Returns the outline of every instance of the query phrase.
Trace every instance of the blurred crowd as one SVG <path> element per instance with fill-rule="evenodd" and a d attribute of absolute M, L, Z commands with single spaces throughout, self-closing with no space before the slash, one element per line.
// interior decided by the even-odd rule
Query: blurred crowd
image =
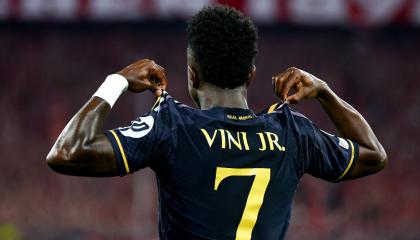
<path fill-rule="evenodd" d="M 157 239 L 157 200 L 154 176 L 150 169 L 123 178 L 95 179 L 61 176 L 51 171 L 45 163 L 45 157 L 57 136 L 70 118 L 94 92 L 106 75 L 114 72 L 140 58 L 151 58 L 166 68 L 169 81 L 169 92 L 175 98 L 192 106 L 186 90 L 186 41 L 183 23 L 142 22 L 127 24 L 0 24 L 0 70 L 1 76 L 0 101 L 0 240 L 39 239 L 54 240 Z M 393 28 L 373 29 L 329 28 L 308 28 L 284 26 L 260 27 L 259 54 L 256 61 L 257 77 L 250 87 L 249 104 L 256 113 L 276 101 L 271 86 L 271 76 L 290 66 L 302 68 L 327 81 L 334 90 L 363 114 L 379 137 L 388 153 L 390 164 L 383 172 L 363 179 L 336 184 L 326 183 L 309 176 L 304 177 L 296 193 L 293 214 L 287 239 L 420 239 L 420 177 L 417 173 L 420 166 L 416 155 L 420 141 L 420 54 L 420 31 L 416 29 Z M 128 93 L 119 100 L 111 112 L 106 128 L 122 126 L 147 110 L 154 101 L 150 93 L 136 95 Z M 329 132 L 334 130 L 326 115 L 316 102 L 308 102 L 295 107 Z"/>
<path fill-rule="evenodd" d="M 184 18 L 194 14 L 206 5 L 222 4 L 232 6 L 247 14 L 255 20 L 263 23 L 284 22 L 314 26 L 336 24 L 340 25 L 345 24 L 364 26 L 381 26 L 390 24 L 413 25 L 420 25 L 420 0 L 257 0 L 197 0 L 193 1 L 187 0 L 122 0 L 118 1 L 110 0 L 76 0 L 72 1 L 64 0 L 0 0 L 0 19 L 24 21 L 60 21 L 64 22 L 77 20 L 100 21 L 135 21 L 139 19 L 153 19 L 166 20 Z"/>

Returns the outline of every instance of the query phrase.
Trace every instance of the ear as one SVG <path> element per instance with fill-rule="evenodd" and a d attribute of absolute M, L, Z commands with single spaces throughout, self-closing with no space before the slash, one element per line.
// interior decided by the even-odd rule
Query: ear
<path fill-rule="evenodd" d="M 196 71 L 195 67 L 189 65 L 188 68 L 189 75 L 190 77 L 190 81 L 192 81 L 192 86 L 194 89 L 198 89 L 200 85 L 200 80 L 198 76 L 197 69 Z"/>
<path fill-rule="evenodd" d="M 254 65 L 252 65 L 252 67 L 248 75 L 248 79 L 246 83 L 247 88 L 254 79 L 256 74 L 256 66 Z"/>

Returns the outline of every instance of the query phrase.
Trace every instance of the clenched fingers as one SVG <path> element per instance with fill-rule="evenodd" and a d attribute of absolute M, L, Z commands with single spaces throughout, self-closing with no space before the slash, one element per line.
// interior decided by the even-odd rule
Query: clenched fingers
<path fill-rule="evenodd" d="M 272 78 L 275 92 L 278 97 L 283 101 L 285 101 L 289 92 L 299 80 L 300 78 L 299 70 L 296 68 L 293 67 L 289 68 L 285 71 L 277 75 Z"/>
<path fill-rule="evenodd" d="M 150 69 L 149 74 L 149 78 L 152 85 L 151 91 L 155 93 L 155 95 L 160 96 L 164 90 L 166 90 L 167 85 L 167 81 L 164 68 L 156 64 L 155 65 L 154 67 Z"/>

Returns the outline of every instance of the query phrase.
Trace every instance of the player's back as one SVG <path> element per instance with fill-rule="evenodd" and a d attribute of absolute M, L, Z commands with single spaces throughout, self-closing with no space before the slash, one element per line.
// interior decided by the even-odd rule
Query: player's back
<path fill-rule="evenodd" d="M 355 148 L 352 144 L 331 154 L 335 156 L 320 156 L 326 153 L 318 153 L 319 149 L 335 147 L 341 139 L 317 134 L 317 130 L 308 119 L 290 110 L 289 105 L 275 106 L 267 113 L 256 115 L 251 110 L 243 109 L 214 107 L 208 110 L 199 110 L 191 108 L 175 101 L 165 93 L 148 116 L 140 118 L 133 122 L 131 127 L 111 131 L 110 139 L 119 139 L 113 142 L 114 148 L 123 146 L 122 154 L 118 158 L 122 175 L 147 166 L 156 171 L 159 193 L 159 231 L 161 239 L 280 239 L 284 237 L 290 216 L 293 196 L 300 178 L 305 171 L 331 181 L 340 176 L 350 167 Z M 313 163 L 301 160 L 312 156 L 326 158 L 345 158 L 342 162 L 323 161 L 318 160 Z M 319 140 L 319 144 L 310 144 Z M 324 162 L 331 166 L 323 166 Z"/>

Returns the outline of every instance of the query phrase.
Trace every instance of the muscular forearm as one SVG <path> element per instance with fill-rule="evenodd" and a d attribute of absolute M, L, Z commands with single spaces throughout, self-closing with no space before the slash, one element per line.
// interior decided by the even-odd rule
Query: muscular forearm
<path fill-rule="evenodd" d="M 360 113 L 350 105 L 340 98 L 324 83 L 322 89 L 318 94 L 317 98 L 326 112 L 329 116 L 341 136 L 349 139 L 355 142 L 359 145 L 359 166 L 350 174 L 348 178 L 354 178 L 370 174 L 381 170 L 387 162 L 387 158 L 386 153 L 370 126 Z M 359 167 L 363 165 L 366 167 Z"/>
<path fill-rule="evenodd" d="M 77 112 L 64 129 L 58 138 L 47 157 L 47 161 L 50 167 L 59 172 L 65 174 L 73 175 L 96 176 L 112 176 L 116 174 L 116 170 L 115 161 L 112 148 L 110 144 L 103 133 L 103 124 L 110 111 L 110 105 L 104 100 L 97 97 L 93 97 Z"/>
<path fill-rule="evenodd" d="M 78 111 L 68 123 L 66 127 L 65 127 L 54 145 L 50 154 L 55 151 L 60 151 L 60 153 L 55 153 L 67 159 L 71 156 L 76 155 L 79 149 L 83 148 L 94 140 L 101 132 L 104 120 L 110 111 L 110 106 L 103 100 L 97 97 L 93 97 Z"/>
<path fill-rule="evenodd" d="M 65 174 L 87 176 L 117 176 L 118 172 L 115 155 L 112 146 L 110 142 L 103 132 L 103 124 L 113 105 L 121 94 L 127 90 L 135 92 L 142 92 L 146 90 L 151 90 L 158 96 L 166 89 L 167 81 L 164 73 L 164 69 L 153 61 L 148 59 L 143 59 L 128 66 L 116 74 L 109 75 L 91 99 L 77 112 L 64 129 L 53 146 L 47 157 L 47 164 L 56 171 Z"/>
<path fill-rule="evenodd" d="M 328 115 L 333 122 L 339 133 L 344 137 L 352 140 L 370 149 L 377 149 L 379 143 L 375 135 L 370 127 L 366 121 L 359 112 L 350 105 L 340 98 L 325 84 L 325 86 L 323 90 L 319 92 L 317 98 Z"/>
<path fill-rule="evenodd" d="M 341 179 L 350 179 L 365 176 L 380 171 L 387 163 L 387 157 L 384 149 L 380 143 L 369 125 L 362 115 L 351 106 L 341 99 L 330 89 L 326 83 L 313 75 L 297 68 L 292 67 L 272 78 L 276 94 L 282 99 L 290 103 L 297 103 L 305 99 L 312 99 L 316 97 L 336 127 L 340 135 L 357 143 L 359 151 L 358 152 L 357 161 L 352 162 L 352 170 Z M 290 90 L 295 92 L 289 95 Z"/>

